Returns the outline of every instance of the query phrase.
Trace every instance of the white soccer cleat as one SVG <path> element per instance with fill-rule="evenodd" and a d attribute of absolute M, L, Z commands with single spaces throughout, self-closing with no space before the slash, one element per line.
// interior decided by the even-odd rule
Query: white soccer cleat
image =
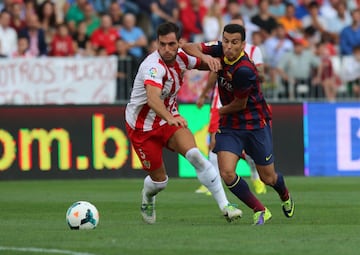
<path fill-rule="evenodd" d="M 144 222 L 148 223 L 149 224 L 154 224 L 156 221 L 156 216 L 155 205 L 151 203 L 147 204 L 142 204 L 141 207 L 141 214 L 143 218 Z"/>
<path fill-rule="evenodd" d="M 148 198 L 145 194 L 143 189 L 142 192 L 142 200 L 141 209 L 140 207 L 142 217 L 144 221 L 145 222 L 149 224 L 154 224 L 156 221 L 155 201 L 155 196 Z"/>
<path fill-rule="evenodd" d="M 228 205 L 224 207 L 222 211 L 224 216 L 228 222 L 232 222 L 233 221 L 241 218 L 243 213 L 242 212 L 241 210 L 236 207 L 236 206 L 232 204 L 228 204 Z"/>

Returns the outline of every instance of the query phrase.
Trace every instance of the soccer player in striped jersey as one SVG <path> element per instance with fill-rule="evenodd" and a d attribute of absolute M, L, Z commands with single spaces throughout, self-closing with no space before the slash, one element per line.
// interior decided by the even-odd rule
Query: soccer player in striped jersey
<path fill-rule="evenodd" d="M 130 140 L 141 162 L 144 169 L 149 174 L 145 177 L 142 193 L 141 215 L 146 223 L 152 224 L 156 222 L 155 197 L 160 191 L 166 188 L 168 179 L 162 156 L 163 146 L 183 155 L 195 168 L 199 181 L 209 189 L 226 219 L 232 221 L 242 216 L 242 211 L 230 204 L 223 188 L 220 175 L 209 161 L 204 157 L 196 146 L 194 136 L 187 127 L 187 121 L 179 114 L 177 104 L 177 93 L 181 87 L 184 73 L 187 69 L 198 68 L 210 68 L 207 62 L 203 62 L 199 59 L 188 55 L 179 48 L 180 33 L 178 25 L 168 22 L 160 25 L 157 30 L 158 49 L 146 57 L 140 65 L 134 81 L 133 88 L 130 99 L 125 111 L 126 127 Z"/>
<path fill-rule="evenodd" d="M 217 154 L 220 173 L 229 190 L 254 211 L 254 225 L 261 225 L 271 218 L 271 213 L 255 196 L 250 190 L 245 180 L 237 175 L 235 171 L 236 165 L 244 149 L 254 160 L 261 179 L 266 184 L 274 188 L 281 200 L 282 209 L 286 217 L 292 217 L 294 213 L 294 204 L 282 175 L 275 171 L 271 127 L 272 113 L 261 91 L 261 82 L 256 67 L 244 51 L 245 45 L 245 28 L 237 24 L 229 24 L 224 27 L 222 41 L 207 43 L 188 43 L 183 45 L 184 51 L 191 55 L 198 57 L 211 64 L 212 70 L 218 73 L 219 94 L 222 105 L 219 110 L 220 119 L 218 132 L 216 134 L 216 143 L 213 151 Z"/>
<path fill-rule="evenodd" d="M 202 92 L 197 101 L 197 106 L 201 108 L 210 92 L 213 91 L 210 115 L 209 132 L 210 137 L 209 150 L 209 160 L 215 167 L 218 171 L 217 156 L 212 150 L 215 144 L 215 134 L 218 128 L 218 124 L 219 118 L 218 109 L 222 106 L 219 98 L 218 89 L 216 84 L 217 78 L 217 73 L 213 72 L 210 72 L 207 84 L 204 88 Z M 250 170 L 251 179 L 254 189 L 257 194 L 264 194 L 267 192 L 265 184 L 261 180 L 258 174 L 255 163 L 251 157 L 244 152 L 241 157 L 249 164 Z M 264 66 L 263 57 L 260 48 L 256 46 L 249 43 L 246 43 L 244 50 L 248 55 L 249 57 L 254 63 L 261 78 L 265 77 L 264 76 Z M 236 24 L 244 26 L 244 22 L 241 16 L 242 15 L 238 15 L 230 21 L 230 24 Z M 202 185 L 194 192 L 199 193 L 204 193 L 208 195 L 212 195 L 211 194 L 206 187 Z"/>

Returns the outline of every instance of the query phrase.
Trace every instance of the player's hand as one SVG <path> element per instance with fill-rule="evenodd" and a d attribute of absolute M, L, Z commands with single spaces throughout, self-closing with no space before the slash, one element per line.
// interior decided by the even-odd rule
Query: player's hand
<path fill-rule="evenodd" d="M 180 116 L 175 116 L 177 117 L 172 117 L 171 119 L 167 120 L 168 124 L 172 126 L 183 127 L 187 128 L 186 127 L 188 126 L 187 122 L 184 118 Z"/>
<path fill-rule="evenodd" d="M 219 59 L 217 58 L 215 58 L 209 55 L 204 54 L 203 58 L 202 56 L 202 61 L 208 65 L 210 70 L 214 72 L 217 72 L 222 69 L 221 63 Z"/>

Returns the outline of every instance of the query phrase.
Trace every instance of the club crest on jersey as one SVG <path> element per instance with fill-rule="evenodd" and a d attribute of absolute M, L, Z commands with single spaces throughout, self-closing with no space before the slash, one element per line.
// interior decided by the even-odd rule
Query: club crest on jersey
<path fill-rule="evenodd" d="M 231 72 L 230 71 L 226 71 L 225 75 L 227 79 L 227 80 L 232 81 L 232 77 L 233 79 Z"/>
<path fill-rule="evenodd" d="M 157 74 L 157 69 L 154 67 L 153 67 L 149 69 L 149 73 L 151 77 L 151 78 L 155 78 Z"/>
<path fill-rule="evenodd" d="M 218 41 L 212 41 L 204 43 L 205 46 L 213 46 L 218 45 Z"/>

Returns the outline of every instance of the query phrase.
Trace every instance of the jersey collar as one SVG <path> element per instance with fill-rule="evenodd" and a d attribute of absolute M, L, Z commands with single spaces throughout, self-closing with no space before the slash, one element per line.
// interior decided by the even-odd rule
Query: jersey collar
<path fill-rule="evenodd" d="M 225 64 L 230 65 L 232 65 L 237 62 L 240 58 L 244 56 L 244 51 L 242 51 L 238 58 L 233 61 L 229 61 L 224 55 L 224 60 Z"/>

